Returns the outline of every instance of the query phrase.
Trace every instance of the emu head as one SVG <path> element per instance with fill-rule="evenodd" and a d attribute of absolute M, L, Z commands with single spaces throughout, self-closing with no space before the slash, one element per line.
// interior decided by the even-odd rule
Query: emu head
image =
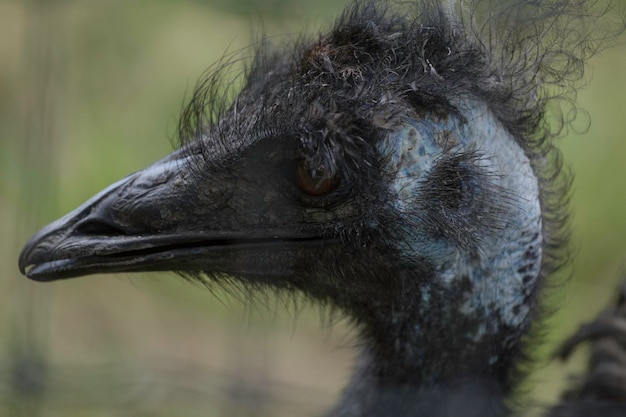
<path fill-rule="evenodd" d="M 520 339 L 529 326 L 542 278 L 559 263 L 564 208 L 560 165 L 542 120 L 550 94 L 543 88 L 553 75 L 557 81 L 577 74 L 582 56 L 565 52 L 570 33 L 561 33 L 545 48 L 538 39 L 560 20 L 551 3 L 501 7 L 480 25 L 472 20 L 478 6 L 447 8 L 430 1 L 395 14 L 382 6 L 353 4 L 328 33 L 287 53 L 260 50 L 239 94 L 230 105 L 216 104 L 218 74 L 200 84 L 181 120 L 182 147 L 166 158 L 110 186 L 71 213 L 41 230 L 27 244 L 20 257 L 20 270 L 33 280 L 48 281 L 102 272 L 173 271 L 207 282 L 238 282 L 248 286 L 298 292 L 343 311 L 356 322 L 366 341 L 366 355 L 374 359 L 361 370 L 380 382 L 428 383 L 476 374 L 494 377 L 508 387 L 508 374 L 520 348 Z M 549 51 L 556 50 L 572 62 L 568 68 L 550 67 Z M 533 25 L 525 28 L 523 16 L 533 16 Z M 506 35 L 493 36 L 508 24 Z"/>

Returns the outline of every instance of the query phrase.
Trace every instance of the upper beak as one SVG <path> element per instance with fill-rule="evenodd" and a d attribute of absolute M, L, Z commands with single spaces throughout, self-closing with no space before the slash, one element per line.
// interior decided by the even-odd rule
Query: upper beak
<path fill-rule="evenodd" d="M 162 270 L 195 271 L 209 270 L 227 273 L 255 269 L 237 254 L 257 252 L 296 242 L 298 246 L 313 244 L 315 240 L 301 233 L 295 234 L 271 226 L 257 227 L 252 231 L 236 226 L 233 204 L 229 204 L 229 199 L 237 185 L 224 178 L 205 184 L 201 193 L 196 188 L 197 176 L 191 174 L 192 166 L 200 156 L 179 151 L 141 171 L 135 173 L 108 187 L 69 214 L 47 226 L 32 237 L 25 246 L 19 258 L 19 270 L 33 280 L 47 281 L 103 272 L 157 271 Z"/>

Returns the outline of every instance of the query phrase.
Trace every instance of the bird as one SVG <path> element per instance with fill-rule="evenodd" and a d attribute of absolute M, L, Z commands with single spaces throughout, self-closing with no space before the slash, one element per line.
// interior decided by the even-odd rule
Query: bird
<path fill-rule="evenodd" d="M 328 417 L 509 416 L 521 412 L 514 399 L 523 375 L 535 323 L 546 314 L 540 298 L 547 281 L 568 262 L 567 203 L 571 178 L 554 143 L 570 122 L 560 109 L 574 103 L 575 90 L 584 78 L 585 62 L 624 31 L 623 20 L 607 19 L 613 10 L 588 1 L 453 0 L 404 2 L 356 0 L 347 7 L 330 30 L 281 49 L 260 41 L 238 94 L 232 97 L 228 75 L 235 61 L 226 59 L 197 85 L 179 121 L 180 147 L 169 156 L 107 187 L 72 212 L 40 230 L 26 244 L 19 258 L 19 271 L 35 281 L 52 281 L 105 272 L 175 271 L 185 278 L 209 285 L 238 286 L 255 291 L 301 296 L 348 318 L 357 330 L 359 355 L 352 378 Z M 593 379 L 546 412 L 548 416 L 626 415 L 626 404 L 620 395 L 588 394 L 599 382 Z M 564 345 L 563 357 L 583 340 L 603 337 L 621 341 L 622 329 L 578 333 Z M 617 323 L 625 313 L 619 307 L 610 313 Z"/>

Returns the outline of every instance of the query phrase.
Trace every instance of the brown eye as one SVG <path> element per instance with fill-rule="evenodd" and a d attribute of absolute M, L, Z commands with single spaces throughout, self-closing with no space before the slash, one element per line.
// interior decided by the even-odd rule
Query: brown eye
<path fill-rule="evenodd" d="M 302 192 L 311 196 L 322 196 L 336 189 L 339 183 L 339 177 L 336 175 L 332 176 L 323 169 L 320 168 L 311 170 L 306 165 L 305 160 L 298 160 L 296 169 L 297 185 Z"/>

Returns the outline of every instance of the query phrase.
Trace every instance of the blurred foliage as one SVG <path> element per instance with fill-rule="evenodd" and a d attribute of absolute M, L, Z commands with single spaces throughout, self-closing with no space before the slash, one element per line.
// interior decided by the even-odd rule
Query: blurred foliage
<path fill-rule="evenodd" d="M 310 32 L 330 22 L 341 9 L 342 3 L 275 0 L 95 1 L 50 0 L 0 1 L 0 234 L 0 256 L 4 266 L 0 289 L 0 404 L 14 416 L 211 416 L 316 415 L 334 400 L 351 369 L 352 350 L 340 348 L 349 342 L 346 327 L 339 323 L 331 333 L 321 326 L 315 309 L 305 308 L 284 314 L 281 302 L 268 300 L 269 307 L 245 306 L 223 293 L 213 295 L 172 275 L 99 276 L 47 285 L 30 283 L 17 273 L 17 254 L 29 235 L 82 202 L 99 189 L 167 154 L 175 137 L 177 114 L 203 70 L 227 51 L 236 51 L 251 43 L 252 25 L 263 19 L 265 32 L 279 43 L 306 26 Z M 572 206 L 576 253 L 571 283 L 554 294 L 553 304 L 564 306 L 549 321 L 543 355 L 558 341 L 605 306 L 615 290 L 626 254 L 626 209 L 624 117 L 626 83 L 621 82 L 626 65 L 626 45 L 622 42 L 591 61 L 590 85 L 579 93 L 579 101 L 593 121 L 585 135 L 571 134 L 561 140 L 565 159 L 576 173 Z M 532 380 L 543 388 L 531 394 L 539 401 L 553 401 L 565 381 L 563 369 L 555 363 L 534 374 Z"/>
<path fill-rule="evenodd" d="M 333 13 L 343 2 L 327 0 L 321 0 L 313 2 L 306 0 L 239 0 L 235 1 L 229 0 L 196 0 L 197 2 L 208 6 L 215 10 L 219 10 L 238 15 L 247 18 L 267 18 L 274 21 L 290 19 L 293 20 L 299 20 L 324 10 Z M 329 14 L 330 17 L 336 14 Z"/>

